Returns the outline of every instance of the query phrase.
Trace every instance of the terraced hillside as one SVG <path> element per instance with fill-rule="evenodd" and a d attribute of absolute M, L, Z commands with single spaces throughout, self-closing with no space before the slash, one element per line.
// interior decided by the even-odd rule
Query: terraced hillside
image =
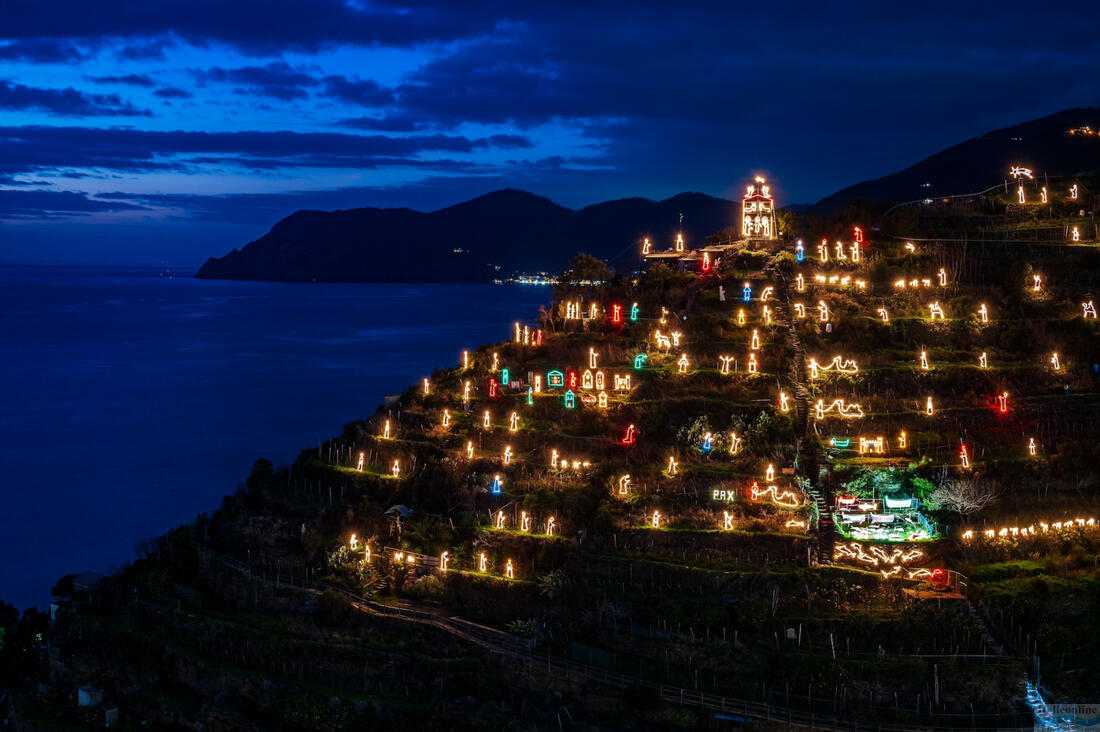
<path fill-rule="evenodd" d="M 184 726 L 181 711 L 204 699 L 202 718 L 210 727 L 346 728 L 366 723 L 397 728 L 565 728 L 768 725 L 778 718 L 811 727 L 873 722 L 900 727 L 1030 727 L 1038 688 L 1047 700 L 1088 700 L 1097 690 L 1097 415 L 1100 353 L 1093 281 L 1100 260 L 1095 229 L 1084 223 L 1097 182 L 1080 178 L 1075 199 L 1062 183 L 1018 220 L 1004 190 L 965 206 L 933 203 L 901 215 L 823 241 L 812 231 L 771 242 L 737 241 L 700 265 L 688 254 L 637 274 L 615 274 L 591 257 L 574 258 L 543 313 L 520 313 L 500 342 L 458 353 L 455 366 L 422 375 L 399 398 L 282 469 L 259 460 L 245 490 L 193 526 L 171 533 L 149 556 L 96 590 L 69 587 L 48 636 L 57 649 L 54 688 L 96 683 L 129 719 Z M 1014 236 L 1045 216 L 1063 229 L 1063 239 L 1031 242 Z M 1000 221 L 974 242 L 966 206 Z M 32 694 L 17 707 L 24 716 L 48 716 L 46 703 Z"/>

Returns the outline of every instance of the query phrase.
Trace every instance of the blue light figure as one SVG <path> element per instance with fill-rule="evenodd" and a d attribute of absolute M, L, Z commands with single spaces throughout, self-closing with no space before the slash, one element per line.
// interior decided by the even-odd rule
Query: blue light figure
<path fill-rule="evenodd" d="M 799 263 L 804 262 L 804 249 L 803 244 L 801 240 L 799 240 L 796 245 L 796 258 Z"/>
<path fill-rule="evenodd" d="M 702 451 L 705 453 L 709 453 L 713 447 L 713 440 L 712 436 L 709 432 L 705 437 L 702 447 Z"/>
<path fill-rule="evenodd" d="M 527 406 L 533 406 L 533 387 L 529 385 L 527 392 Z"/>
<path fill-rule="evenodd" d="M 495 475 L 492 482 L 490 492 L 494 495 L 502 495 L 502 487 L 501 480 L 499 475 Z"/>
<path fill-rule="evenodd" d="M 509 370 L 505 367 L 501 372 L 501 384 L 504 386 L 508 386 L 510 379 Z"/>
<path fill-rule="evenodd" d="M 637 322 L 639 315 L 639 307 L 637 303 L 634 303 L 631 308 L 630 315 L 630 320 L 633 322 Z"/>
<path fill-rule="evenodd" d="M 635 370 L 640 370 L 643 368 L 648 357 L 646 354 L 637 354 L 634 359 L 633 366 Z"/>
<path fill-rule="evenodd" d="M 564 404 L 565 408 L 570 409 L 574 409 L 575 405 L 575 396 L 573 390 L 566 390 L 564 397 Z"/>
<path fill-rule="evenodd" d="M 752 290 L 751 286 L 746 283 L 743 288 L 742 298 L 744 302 L 750 302 L 752 298 Z"/>

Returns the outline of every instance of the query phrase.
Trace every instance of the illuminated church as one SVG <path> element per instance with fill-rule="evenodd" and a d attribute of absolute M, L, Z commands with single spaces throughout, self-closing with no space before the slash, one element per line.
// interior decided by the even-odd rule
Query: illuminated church
<path fill-rule="evenodd" d="M 682 232 L 678 233 L 673 247 L 665 250 L 656 250 L 648 238 L 644 240 L 641 254 L 646 263 L 664 262 L 681 270 L 707 272 L 717 265 L 723 253 L 730 248 L 749 246 L 761 247 L 777 241 L 779 237 L 774 200 L 764 178 L 758 175 L 747 187 L 741 203 L 740 228 L 740 239 L 726 243 L 709 245 L 696 249 L 687 249 Z"/>

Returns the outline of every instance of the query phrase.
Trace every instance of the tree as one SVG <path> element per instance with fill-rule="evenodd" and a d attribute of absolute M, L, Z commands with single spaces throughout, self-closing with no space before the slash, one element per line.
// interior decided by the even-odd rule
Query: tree
<path fill-rule="evenodd" d="M 579 253 L 570 260 L 568 269 L 559 276 L 559 283 L 566 285 L 585 283 L 605 282 L 611 279 L 613 272 L 603 261 L 591 255 L 584 253 Z"/>
<path fill-rule="evenodd" d="M 967 476 L 944 481 L 931 493 L 926 502 L 931 510 L 946 510 L 965 516 L 981 511 L 993 502 L 998 496 L 997 486 L 991 481 L 986 479 Z"/>
<path fill-rule="evenodd" d="M 265 490 L 269 488 L 274 478 L 274 468 L 271 462 L 266 459 L 260 458 L 254 462 L 253 468 L 251 473 L 247 479 L 246 484 L 251 491 L 256 492 Z"/>

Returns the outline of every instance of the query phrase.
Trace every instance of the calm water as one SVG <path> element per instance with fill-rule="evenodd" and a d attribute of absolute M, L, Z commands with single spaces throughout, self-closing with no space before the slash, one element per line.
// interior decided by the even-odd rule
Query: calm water
<path fill-rule="evenodd" d="M 291 461 L 301 449 L 339 432 L 345 422 L 371 414 L 385 393 L 394 393 L 430 374 L 432 367 L 454 365 L 461 348 L 508 339 L 515 318 L 533 319 L 539 304 L 549 298 L 548 288 L 480 285 L 320 285 L 197 281 L 185 270 L 168 279 L 158 270 L 0 266 L 0 499 L 0 598 L 21 608 L 47 603 L 49 590 L 62 574 L 85 570 L 106 571 L 133 557 L 135 544 L 214 507 L 246 477 L 255 458 L 263 456 L 278 464 Z"/>

